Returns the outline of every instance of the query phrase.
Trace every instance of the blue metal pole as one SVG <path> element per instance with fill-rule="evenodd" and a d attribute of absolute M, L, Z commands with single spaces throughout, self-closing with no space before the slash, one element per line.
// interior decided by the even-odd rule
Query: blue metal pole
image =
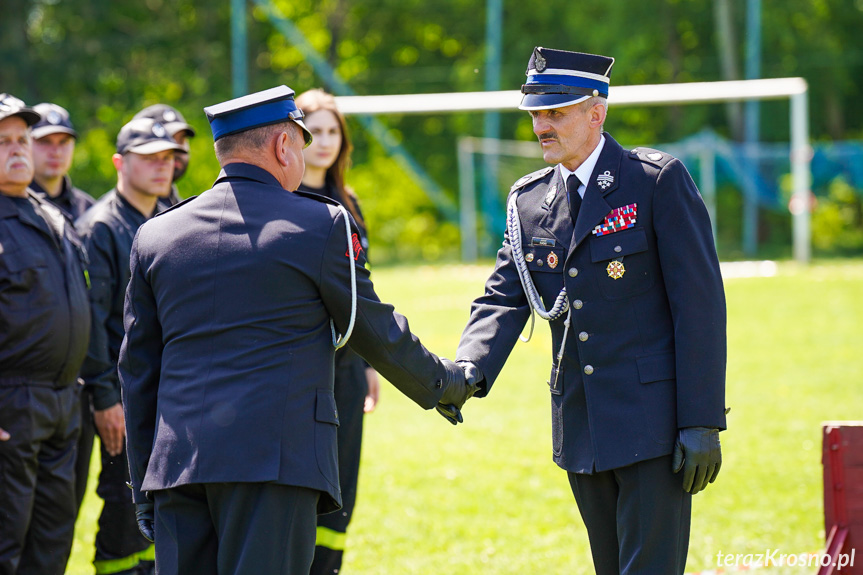
<path fill-rule="evenodd" d="M 498 187 L 498 171 L 499 159 L 496 154 L 484 153 L 483 157 L 482 198 L 481 206 L 486 224 L 486 232 L 482 237 L 481 251 L 485 256 L 494 252 L 494 242 L 490 239 L 502 236 L 505 222 L 503 206 Z M 499 90 L 502 60 L 502 31 L 503 13 L 502 0 L 487 0 L 486 45 L 485 90 L 489 92 Z M 490 111 L 484 115 L 484 138 L 489 139 L 500 139 L 500 112 Z"/>
<path fill-rule="evenodd" d="M 231 0 L 231 40 L 232 52 L 231 56 L 232 72 L 232 91 L 234 99 L 248 93 L 248 75 L 247 64 L 248 60 L 247 41 L 247 35 L 246 0 Z"/>
<path fill-rule="evenodd" d="M 743 229 L 743 250 L 746 255 L 753 255 L 757 252 L 758 242 L 758 195 L 757 180 L 754 176 L 758 166 L 756 153 L 758 148 L 760 116 L 760 104 L 756 99 L 745 102 L 744 117 L 744 150 L 746 158 L 746 163 L 753 176 L 748 183 L 744 184 L 745 195 L 744 200 Z M 747 37 L 745 71 L 745 79 L 758 79 L 761 75 L 761 0 L 747 0 Z"/>

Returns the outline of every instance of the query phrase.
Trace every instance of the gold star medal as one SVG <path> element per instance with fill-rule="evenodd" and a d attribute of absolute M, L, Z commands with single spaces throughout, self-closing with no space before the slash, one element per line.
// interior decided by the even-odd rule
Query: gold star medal
<path fill-rule="evenodd" d="M 620 279 L 624 274 L 626 270 L 622 262 L 617 260 L 612 260 L 608 265 L 606 269 L 608 276 L 615 280 Z"/>

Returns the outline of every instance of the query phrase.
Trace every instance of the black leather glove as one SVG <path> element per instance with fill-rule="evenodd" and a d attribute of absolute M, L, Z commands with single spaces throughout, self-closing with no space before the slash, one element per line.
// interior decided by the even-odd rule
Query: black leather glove
<path fill-rule="evenodd" d="M 136 509 L 136 517 L 139 530 L 144 537 L 150 542 L 154 542 L 154 504 L 150 502 L 140 503 L 135 505 Z"/>
<path fill-rule="evenodd" d="M 708 483 L 714 482 L 719 472 L 721 465 L 721 451 L 718 428 L 690 427 L 679 430 L 673 453 L 673 472 L 677 473 L 683 468 L 683 490 L 695 494 L 707 487 Z"/>
<path fill-rule="evenodd" d="M 476 378 L 479 370 L 472 364 L 465 362 L 455 363 L 450 360 L 441 358 L 441 361 L 447 372 L 446 380 L 442 381 L 443 393 L 439 402 L 436 407 L 437 411 L 453 425 L 464 422 L 461 412 L 462 405 L 477 391 Z M 470 372 L 466 366 L 470 366 Z"/>

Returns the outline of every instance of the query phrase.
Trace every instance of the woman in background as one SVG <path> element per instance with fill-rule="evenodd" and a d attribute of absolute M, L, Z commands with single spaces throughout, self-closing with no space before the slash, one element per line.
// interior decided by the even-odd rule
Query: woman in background
<path fill-rule="evenodd" d="M 362 438 L 363 414 L 373 411 L 378 400 L 379 382 L 377 373 L 346 345 L 336 352 L 334 389 L 340 424 L 338 430 L 338 461 L 343 507 L 337 512 L 318 516 L 316 547 L 310 575 L 332 575 L 340 572 L 348 527 L 356 500 Z M 333 96 L 318 88 L 301 93 L 296 99 L 296 105 L 305 112 L 304 123 L 313 135 L 313 143 L 304 149 L 305 171 L 299 190 L 321 194 L 339 202 L 351 213 L 359 228 L 361 244 L 368 260 L 368 243 L 365 225 L 356 195 L 345 185 L 344 176 L 349 166 L 352 147 L 347 133 L 345 117 L 337 110 Z"/>

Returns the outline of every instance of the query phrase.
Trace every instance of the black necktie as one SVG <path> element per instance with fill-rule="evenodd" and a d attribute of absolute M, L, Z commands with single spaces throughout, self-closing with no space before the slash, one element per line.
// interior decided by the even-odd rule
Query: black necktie
<path fill-rule="evenodd" d="M 569 201 L 570 211 L 573 222 L 574 225 L 577 220 L 578 215 L 582 202 L 582 198 L 577 189 L 581 186 L 581 183 L 577 176 L 573 173 L 567 179 L 566 185 Z"/>

